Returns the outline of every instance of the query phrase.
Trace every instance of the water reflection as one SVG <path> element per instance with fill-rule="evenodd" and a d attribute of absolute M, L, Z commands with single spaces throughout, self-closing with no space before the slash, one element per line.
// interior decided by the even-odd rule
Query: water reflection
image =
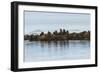
<path fill-rule="evenodd" d="M 55 48 L 59 47 L 64 48 L 69 48 L 70 44 L 68 43 L 71 43 L 71 45 L 76 46 L 78 45 L 76 44 L 80 44 L 82 46 L 83 44 L 83 46 L 90 42 L 91 41 L 85 40 L 81 40 L 73 41 L 75 40 L 71 40 L 69 41 L 38 41 L 28 42 L 24 45 L 32 45 L 32 44 L 37 46 L 41 46 L 41 48 L 43 48 L 47 46 L 49 47 L 47 48 L 57 47 Z M 90 46 L 90 44 L 87 45 Z"/>
<path fill-rule="evenodd" d="M 84 40 L 71 40 L 67 41 L 40 41 L 26 42 L 24 46 L 25 48 L 24 56 L 25 55 L 24 61 L 26 62 L 30 61 L 28 62 L 33 61 L 44 61 L 51 60 L 66 59 L 83 59 L 90 58 L 90 41 Z"/>

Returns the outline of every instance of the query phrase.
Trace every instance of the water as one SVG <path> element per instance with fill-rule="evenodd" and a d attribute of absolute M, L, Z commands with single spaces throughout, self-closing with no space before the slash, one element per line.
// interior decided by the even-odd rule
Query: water
<path fill-rule="evenodd" d="M 24 45 L 24 62 L 29 62 L 40 61 L 44 61 L 59 60 L 70 60 L 85 59 L 89 59 L 90 57 L 90 41 L 86 40 L 71 40 L 69 41 L 57 41 L 45 42 L 41 41 L 25 42 Z"/>

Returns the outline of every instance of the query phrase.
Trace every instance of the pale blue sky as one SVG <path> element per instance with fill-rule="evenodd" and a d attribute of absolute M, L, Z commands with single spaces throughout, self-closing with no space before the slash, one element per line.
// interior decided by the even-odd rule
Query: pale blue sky
<path fill-rule="evenodd" d="M 50 31 L 52 32 L 56 30 L 59 30 L 60 28 L 68 30 L 71 32 L 73 32 L 86 31 L 90 30 L 90 14 L 78 13 L 69 13 L 65 12 L 67 13 L 61 12 L 48 12 L 34 11 L 24 11 L 24 16 L 25 34 L 33 32 L 37 32 L 37 33 L 41 31 L 45 32 Z"/>

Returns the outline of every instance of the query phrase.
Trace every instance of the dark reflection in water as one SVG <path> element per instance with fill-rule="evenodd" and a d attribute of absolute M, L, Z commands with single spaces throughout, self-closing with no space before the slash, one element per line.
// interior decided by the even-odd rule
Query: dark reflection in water
<path fill-rule="evenodd" d="M 71 59 L 71 60 L 76 59 L 86 59 L 90 58 L 90 41 L 86 40 L 70 40 L 68 41 L 40 41 L 26 42 L 25 40 L 24 51 L 24 60 L 25 62 L 36 61 L 41 61 L 56 60 Z"/>
<path fill-rule="evenodd" d="M 68 48 L 69 42 L 67 41 L 42 41 L 38 42 L 41 46 L 43 48 L 44 48 L 46 44 L 50 49 L 52 46 L 56 47 L 60 47 L 64 48 L 66 45 Z M 37 44 L 37 43 L 36 42 L 36 44 Z"/>

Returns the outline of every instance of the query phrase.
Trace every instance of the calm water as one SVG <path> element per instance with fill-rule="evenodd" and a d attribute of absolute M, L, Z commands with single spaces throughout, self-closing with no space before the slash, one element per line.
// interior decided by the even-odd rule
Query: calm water
<path fill-rule="evenodd" d="M 90 41 L 84 40 L 71 40 L 69 41 L 57 41 L 53 42 L 55 41 L 47 42 L 42 42 L 38 41 L 30 42 L 25 42 L 24 45 L 24 62 L 29 62 L 38 61 L 42 61 L 57 60 L 68 60 L 83 59 L 89 59 L 90 57 Z"/>

